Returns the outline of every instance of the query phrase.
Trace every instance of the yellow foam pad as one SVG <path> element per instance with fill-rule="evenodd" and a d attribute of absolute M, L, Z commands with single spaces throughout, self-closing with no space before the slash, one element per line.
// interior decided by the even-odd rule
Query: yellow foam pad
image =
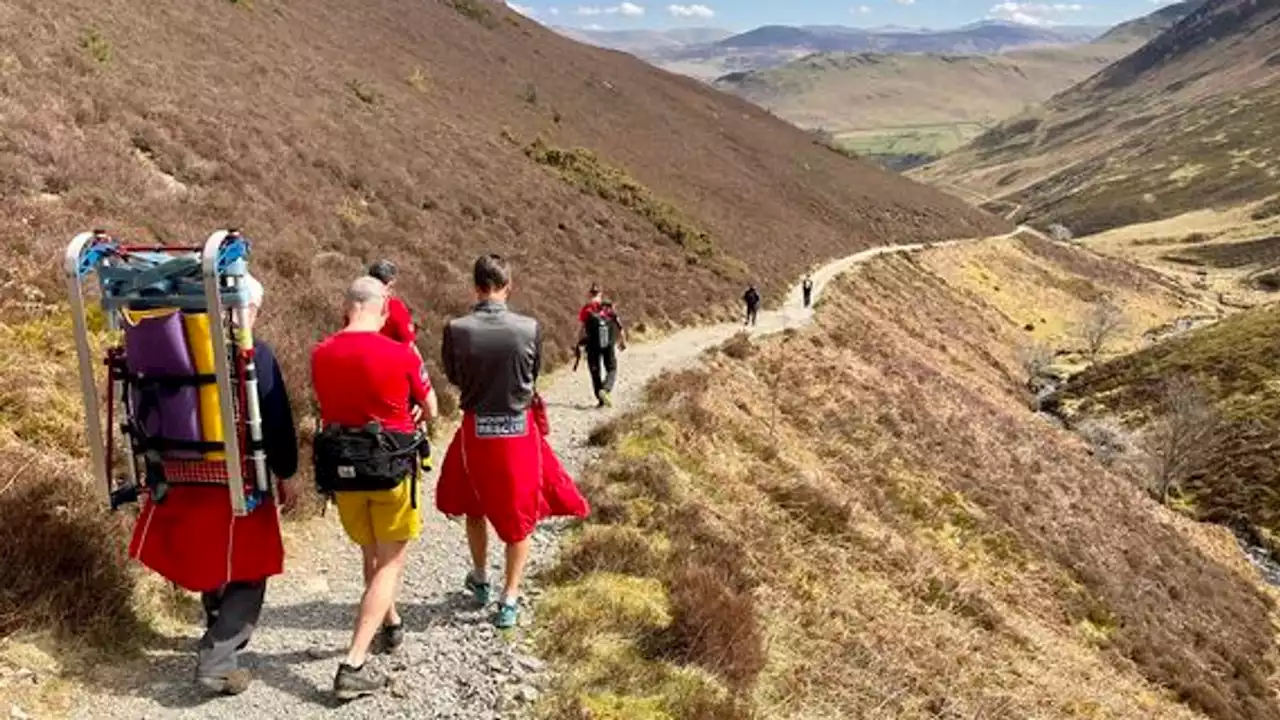
<path fill-rule="evenodd" d="M 204 313 L 196 314 L 189 313 L 183 315 L 184 329 L 195 372 L 202 374 L 215 374 L 215 362 L 209 315 Z M 216 384 L 208 384 L 199 386 L 199 410 L 202 440 L 206 442 L 223 442 L 224 438 L 218 391 Z M 205 452 L 205 460 L 220 461 L 225 459 L 224 452 Z"/>

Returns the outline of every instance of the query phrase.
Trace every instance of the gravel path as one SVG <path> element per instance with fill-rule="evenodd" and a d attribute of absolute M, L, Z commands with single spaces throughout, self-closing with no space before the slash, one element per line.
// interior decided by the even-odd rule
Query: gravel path
<path fill-rule="evenodd" d="M 490 624 L 485 614 L 471 607 L 460 585 L 469 565 L 462 527 L 429 508 L 433 481 L 426 482 L 423 494 L 427 507 L 423 537 L 412 549 L 400 606 L 409 637 L 399 656 L 375 660 L 393 674 L 395 684 L 389 693 L 340 706 L 331 700 L 331 680 L 347 643 L 362 588 L 359 552 L 346 543 L 332 507 L 326 518 L 290 530 L 288 573 L 270 582 L 264 616 L 245 657 L 255 676 L 255 684 L 240 697 L 209 699 L 193 687 L 191 641 L 151 656 L 150 669 L 133 687 L 84 690 L 72 716 L 79 718 L 202 718 L 247 720 L 261 718 L 502 718 L 537 698 L 542 663 L 530 656 L 522 632 L 501 636 Z M 724 342 L 743 329 L 739 324 L 724 324 L 683 330 L 622 352 L 614 409 L 597 410 L 585 369 L 574 375 L 565 367 L 543 383 L 553 431 L 550 440 L 571 473 L 578 474 L 593 457 L 584 441 L 593 426 L 637 407 L 645 383 L 666 370 L 692 365 L 703 351 Z M 807 324 L 813 312 L 803 308 L 799 286 L 790 291 L 781 309 L 760 313 L 753 335 L 766 335 Z M 828 264 L 814 273 L 815 301 L 827 283 L 846 270 L 882 254 L 922 249 L 922 244 L 871 249 Z M 557 525 L 550 522 L 535 534 L 534 564 L 544 563 L 555 554 Z M 494 577 L 501 577 L 500 544 L 490 548 Z M 536 602 L 537 588 L 528 589 L 530 600 Z"/>

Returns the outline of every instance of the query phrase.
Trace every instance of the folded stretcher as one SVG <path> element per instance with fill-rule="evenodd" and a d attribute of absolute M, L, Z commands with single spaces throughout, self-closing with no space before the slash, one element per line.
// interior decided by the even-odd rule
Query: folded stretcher
<path fill-rule="evenodd" d="M 161 503 L 170 484 L 226 484 L 234 514 L 243 517 L 276 492 L 266 468 L 251 329 L 245 320 L 250 297 L 245 279 L 250 242 L 236 230 L 214 232 L 201 247 L 129 245 L 99 230 L 79 234 L 68 245 L 64 268 L 68 284 L 93 472 L 114 509 L 146 492 Z M 122 343 L 107 350 L 106 430 L 104 434 L 85 306 L 85 280 L 96 274 L 107 327 L 122 332 Z M 116 431 L 120 432 L 126 448 L 123 479 L 115 478 Z"/>

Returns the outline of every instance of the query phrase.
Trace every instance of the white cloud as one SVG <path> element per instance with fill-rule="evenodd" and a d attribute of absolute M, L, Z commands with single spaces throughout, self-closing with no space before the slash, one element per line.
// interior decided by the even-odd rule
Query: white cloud
<path fill-rule="evenodd" d="M 579 6 L 574 11 L 575 14 L 582 16 L 621 15 L 631 17 L 638 17 L 645 14 L 645 8 L 629 1 L 625 1 L 615 6 Z"/>
<path fill-rule="evenodd" d="M 864 4 L 850 10 L 851 13 L 860 14 L 869 14 L 872 12 L 872 8 L 869 6 Z"/>
<path fill-rule="evenodd" d="M 1084 5 L 1073 3 L 1055 3 L 1013 2 L 1001 2 L 989 10 L 989 16 L 1014 22 L 1030 25 L 1049 25 L 1056 24 L 1064 14 L 1084 11 Z"/>
<path fill-rule="evenodd" d="M 901 5 L 908 6 L 915 4 L 915 0 L 895 0 L 896 3 Z"/>
<path fill-rule="evenodd" d="M 553 16 L 558 16 L 560 13 L 560 9 L 557 7 L 552 7 L 548 9 L 549 14 Z"/>
<path fill-rule="evenodd" d="M 683 18 L 699 18 L 706 19 L 714 17 L 715 11 L 711 8 L 702 4 L 684 5 L 672 4 L 667 7 L 668 12 L 673 16 Z"/>
<path fill-rule="evenodd" d="M 527 17 L 532 17 L 537 14 L 534 8 L 524 5 L 508 1 L 506 3 L 507 7 L 516 12 Z"/>

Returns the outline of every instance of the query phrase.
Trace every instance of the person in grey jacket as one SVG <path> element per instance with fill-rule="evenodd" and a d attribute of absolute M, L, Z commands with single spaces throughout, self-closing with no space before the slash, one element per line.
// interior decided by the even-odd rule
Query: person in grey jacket
<path fill-rule="evenodd" d="M 465 516 L 473 567 L 463 583 L 482 607 L 489 604 L 492 590 L 487 575 L 488 524 L 506 545 L 505 581 L 494 622 L 501 629 L 516 625 L 519 609 L 519 589 L 530 549 L 530 537 L 538 521 L 550 516 L 586 516 L 589 507 L 543 437 L 544 432 L 534 412 L 537 396 L 535 386 L 541 366 L 542 331 L 536 319 L 510 311 L 506 304 L 511 285 L 510 269 L 501 257 L 489 254 L 476 260 L 474 272 L 476 303 L 471 314 L 450 321 L 443 332 L 442 364 L 449 381 L 459 388 L 463 420 L 444 459 L 436 495 L 436 507 L 447 516 Z"/>

